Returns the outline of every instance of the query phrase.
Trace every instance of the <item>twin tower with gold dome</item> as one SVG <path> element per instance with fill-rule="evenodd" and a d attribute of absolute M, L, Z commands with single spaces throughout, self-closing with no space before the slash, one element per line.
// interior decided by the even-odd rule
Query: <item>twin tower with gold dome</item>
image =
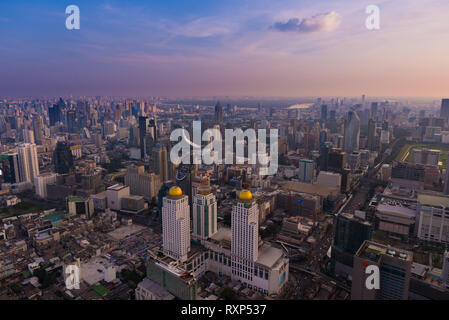
<path fill-rule="evenodd" d="M 249 201 L 253 199 L 252 193 L 248 190 L 243 190 L 239 193 L 238 197 L 240 200 L 245 201 Z M 182 189 L 181 188 L 177 186 L 174 186 L 170 188 L 168 194 L 171 197 L 178 197 L 183 195 Z"/>

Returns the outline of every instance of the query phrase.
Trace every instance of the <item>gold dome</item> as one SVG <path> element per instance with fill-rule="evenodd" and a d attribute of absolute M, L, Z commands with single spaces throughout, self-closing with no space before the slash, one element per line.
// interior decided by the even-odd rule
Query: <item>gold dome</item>
<path fill-rule="evenodd" d="M 239 194 L 239 199 L 242 200 L 252 200 L 253 197 L 251 192 L 248 190 L 242 190 Z"/>
<path fill-rule="evenodd" d="M 180 187 L 174 186 L 175 187 L 171 187 L 169 191 L 168 195 L 173 197 L 182 196 L 183 194 L 183 193 Z"/>

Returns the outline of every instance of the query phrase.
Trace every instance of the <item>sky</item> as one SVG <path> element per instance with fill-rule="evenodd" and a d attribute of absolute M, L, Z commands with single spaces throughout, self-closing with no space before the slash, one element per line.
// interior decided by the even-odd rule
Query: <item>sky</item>
<path fill-rule="evenodd" d="M 156 96 L 179 97 L 208 96 L 308 97 L 317 96 L 353 96 L 440 97 L 449 96 L 449 0 L 269 0 L 152 0 L 146 1 L 86 0 L 0 0 L 0 97 L 77 96 Z M 368 30 L 364 24 L 368 16 L 365 11 L 367 5 L 377 5 L 380 9 L 380 30 Z M 80 10 L 80 30 L 67 30 L 65 24 L 67 16 L 65 10 L 68 5 L 77 5 Z"/>

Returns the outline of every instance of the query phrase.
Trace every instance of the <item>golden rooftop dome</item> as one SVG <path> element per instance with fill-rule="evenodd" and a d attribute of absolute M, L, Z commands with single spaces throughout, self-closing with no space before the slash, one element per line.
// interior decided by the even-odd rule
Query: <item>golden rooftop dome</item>
<path fill-rule="evenodd" d="M 251 192 L 248 190 L 242 190 L 239 194 L 239 199 L 242 200 L 252 200 L 253 197 Z"/>
<path fill-rule="evenodd" d="M 182 196 L 183 194 L 183 193 L 180 187 L 174 186 L 175 187 L 171 187 L 169 191 L 168 195 L 173 197 Z"/>

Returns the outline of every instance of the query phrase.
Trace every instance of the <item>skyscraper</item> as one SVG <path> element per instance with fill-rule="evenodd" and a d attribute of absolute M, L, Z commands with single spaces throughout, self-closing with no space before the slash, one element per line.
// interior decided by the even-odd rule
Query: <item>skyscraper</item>
<path fill-rule="evenodd" d="M 378 103 L 376 102 L 372 102 L 371 105 L 371 118 L 373 118 L 376 122 L 377 117 L 378 107 Z"/>
<path fill-rule="evenodd" d="M 440 116 L 442 118 L 449 119 L 449 99 L 442 99 L 442 102 Z"/>
<path fill-rule="evenodd" d="M 44 124 L 43 126 L 43 121 L 42 117 L 37 117 L 33 118 L 33 126 L 35 142 L 40 145 L 43 144 L 44 137 L 43 132 Z"/>
<path fill-rule="evenodd" d="M 321 108 L 321 118 L 322 122 L 326 123 L 325 122 L 327 121 L 328 111 L 328 106 L 326 105 L 322 105 Z"/>
<path fill-rule="evenodd" d="M 215 106 L 215 124 L 222 125 L 223 119 L 223 108 L 220 103 L 221 102 L 217 102 L 217 104 Z"/>
<path fill-rule="evenodd" d="M 370 118 L 368 124 L 368 138 L 367 145 L 368 149 L 372 151 L 376 151 L 377 150 L 376 141 L 376 122 L 372 119 L 374 118 Z"/>
<path fill-rule="evenodd" d="M 15 153 L 11 153 L 5 154 L 0 155 L 0 183 L 10 183 L 12 184 L 20 182 L 20 178 L 19 161 L 18 154 L 14 152 Z"/>
<path fill-rule="evenodd" d="M 193 209 L 193 238 L 199 240 L 207 239 L 213 236 L 217 231 L 217 202 L 215 197 L 213 193 L 211 193 L 210 187 L 206 184 L 201 184 L 198 189 L 198 193 L 194 196 Z"/>
<path fill-rule="evenodd" d="M 66 174 L 70 172 L 73 168 L 73 156 L 71 151 L 70 148 L 66 142 L 59 141 L 56 146 L 54 153 L 53 159 L 56 173 L 62 174 Z"/>
<path fill-rule="evenodd" d="M 233 276 L 240 278 L 243 282 L 252 281 L 254 270 L 254 263 L 258 257 L 258 219 L 259 213 L 258 206 L 250 191 L 244 190 L 239 193 L 238 199 L 232 210 L 231 218 L 232 240 L 231 246 L 232 264 L 232 272 Z"/>
<path fill-rule="evenodd" d="M 141 159 L 144 159 L 145 157 L 145 139 L 147 131 L 148 122 L 149 122 L 147 117 L 143 116 L 140 116 L 139 119 L 139 143 L 141 154 Z"/>
<path fill-rule="evenodd" d="M 168 165 L 167 150 L 166 148 L 163 144 L 159 143 L 154 146 L 152 153 L 153 153 L 153 169 L 160 177 L 162 182 L 164 182 L 168 180 Z"/>
<path fill-rule="evenodd" d="M 190 249 L 190 209 L 187 195 L 183 195 L 182 190 L 178 187 L 175 186 L 169 189 L 168 195 L 163 199 L 162 214 L 163 249 L 164 254 L 176 260 L 183 262 L 187 260 Z"/>
<path fill-rule="evenodd" d="M 30 181 L 28 182 L 34 183 L 34 177 L 39 175 L 39 167 L 37 153 L 37 149 L 35 144 L 24 143 L 24 144 L 19 145 L 17 149 L 19 158 L 19 169 L 21 178 L 21 182 L 26 181 Z"/>
<path fill-rule="evenodd" d="M 348 118 L 345 122 L 344 135 L 344 151 L 348 154 L 359 149 L 360 127 L 360 120 L 356 112 L 352 111 L 348 111 Z"/>

